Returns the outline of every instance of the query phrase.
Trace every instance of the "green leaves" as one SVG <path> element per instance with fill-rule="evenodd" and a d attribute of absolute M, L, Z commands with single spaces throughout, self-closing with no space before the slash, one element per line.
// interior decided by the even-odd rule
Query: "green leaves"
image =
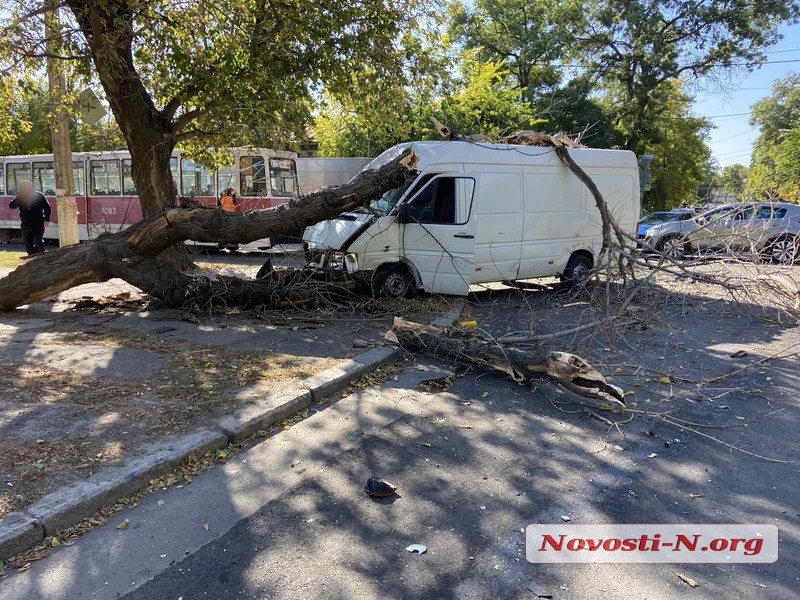
<path fill-rule="evenodd" d="M 760 134 L 755 145 L 752 163 L 746 187 L 746 194 L 756 199 L 776 196 L 795 202 L 800 195 L 800 132 L 800 73 L 795 73 L 775 83 L 771 95 L 756 103 L 753 107 L 752 123 L 760 126 Z"/>
<path fill-rule="evenodd" d="M 798 4 L 796 0 L 740 0 L 718 1 L 668 0 L 660 2 L 645 2 L 641 0 L 606 0 L 596 2 L 596 9 L 588 11 L 585 21 L 579 28 L 576 46 L 580 53 L 578 60 L 590 70 L 603 76 L 605 86 L 615 85 L 624 109 L 621 116 L 628 126 L 627 147 L 635 150 L 644 136 L 641 130 L 649 124 L 646 117 L 656 93 L 664 84 L 673 83 L 684 77 L 702 77 L 714 71 L 744 65 L 755 66 L 764 60 L 763 49 L 780 38 L 777 27 L 782 21 L 798 17 Z"/>

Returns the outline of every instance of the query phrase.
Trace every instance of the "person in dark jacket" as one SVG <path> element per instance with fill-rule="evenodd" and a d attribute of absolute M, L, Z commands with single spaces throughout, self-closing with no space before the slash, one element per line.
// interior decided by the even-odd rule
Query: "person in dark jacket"
<path fill-rule="evenodd" d="M 20 184 L 16 195 L 8 206 L 13 209 L 18 208 L 20 215 L 22 236 L 28 256 L 44 252 L 44 242 L 43 237 L 45 229 L 49 224 L 51 213 L 51 207 L 45 196 L 41 192 L 35 191 L 31 182 L 24 179 Z"/>

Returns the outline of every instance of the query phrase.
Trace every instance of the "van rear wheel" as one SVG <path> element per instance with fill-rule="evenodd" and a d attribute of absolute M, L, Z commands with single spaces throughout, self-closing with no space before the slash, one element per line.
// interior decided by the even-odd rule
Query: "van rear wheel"
<path fill-rule="evenodd" d="M 394 265 L 390 266 L 384 265 L 376 270 L 373 275 L 371 281 L 372 292 L 375 297 L 384 298 L 411 298 L 415 296 L 414 280 L 409 271 L 404 265 Z"/>
<path fill-rule="evenodd" d="M 579 285 L 588 281 L 593 267 L 593 262 L 591 258 L 585 254 L 582 253 L 578 254 L 574 254 L 570 259 L 561 277 L 562 282 L 570 286 Z"/>

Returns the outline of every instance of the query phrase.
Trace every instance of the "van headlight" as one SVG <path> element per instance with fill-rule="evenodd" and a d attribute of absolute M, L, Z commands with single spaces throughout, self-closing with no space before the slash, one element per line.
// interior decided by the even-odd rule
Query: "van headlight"
<path fill-rule="evenodd" d="M 328 263 L 328 268 L 332 270 L 342 271 L 343 270 L 350 274 L 352 274 L 358 271 L 358 266 L 357 255 L 350 253 L 345 254 L 345 253 L 336 252 L 331 254 Z"/>

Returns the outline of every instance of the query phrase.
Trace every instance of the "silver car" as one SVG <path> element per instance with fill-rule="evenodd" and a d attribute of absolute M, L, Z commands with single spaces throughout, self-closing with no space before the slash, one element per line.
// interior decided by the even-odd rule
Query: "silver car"
<path fill-rule="evenodd" d="M 674 258 L 697 252 L 738 251 L 750 252 L 767 256 L 777 263 L 789 264 L 800 258 L 800 206 L 794 204 L 765 202 L 761 203 L 745 203 L 724 205 L 689 220 L 659 225 L 649 229 L 644 245 Z"/>

